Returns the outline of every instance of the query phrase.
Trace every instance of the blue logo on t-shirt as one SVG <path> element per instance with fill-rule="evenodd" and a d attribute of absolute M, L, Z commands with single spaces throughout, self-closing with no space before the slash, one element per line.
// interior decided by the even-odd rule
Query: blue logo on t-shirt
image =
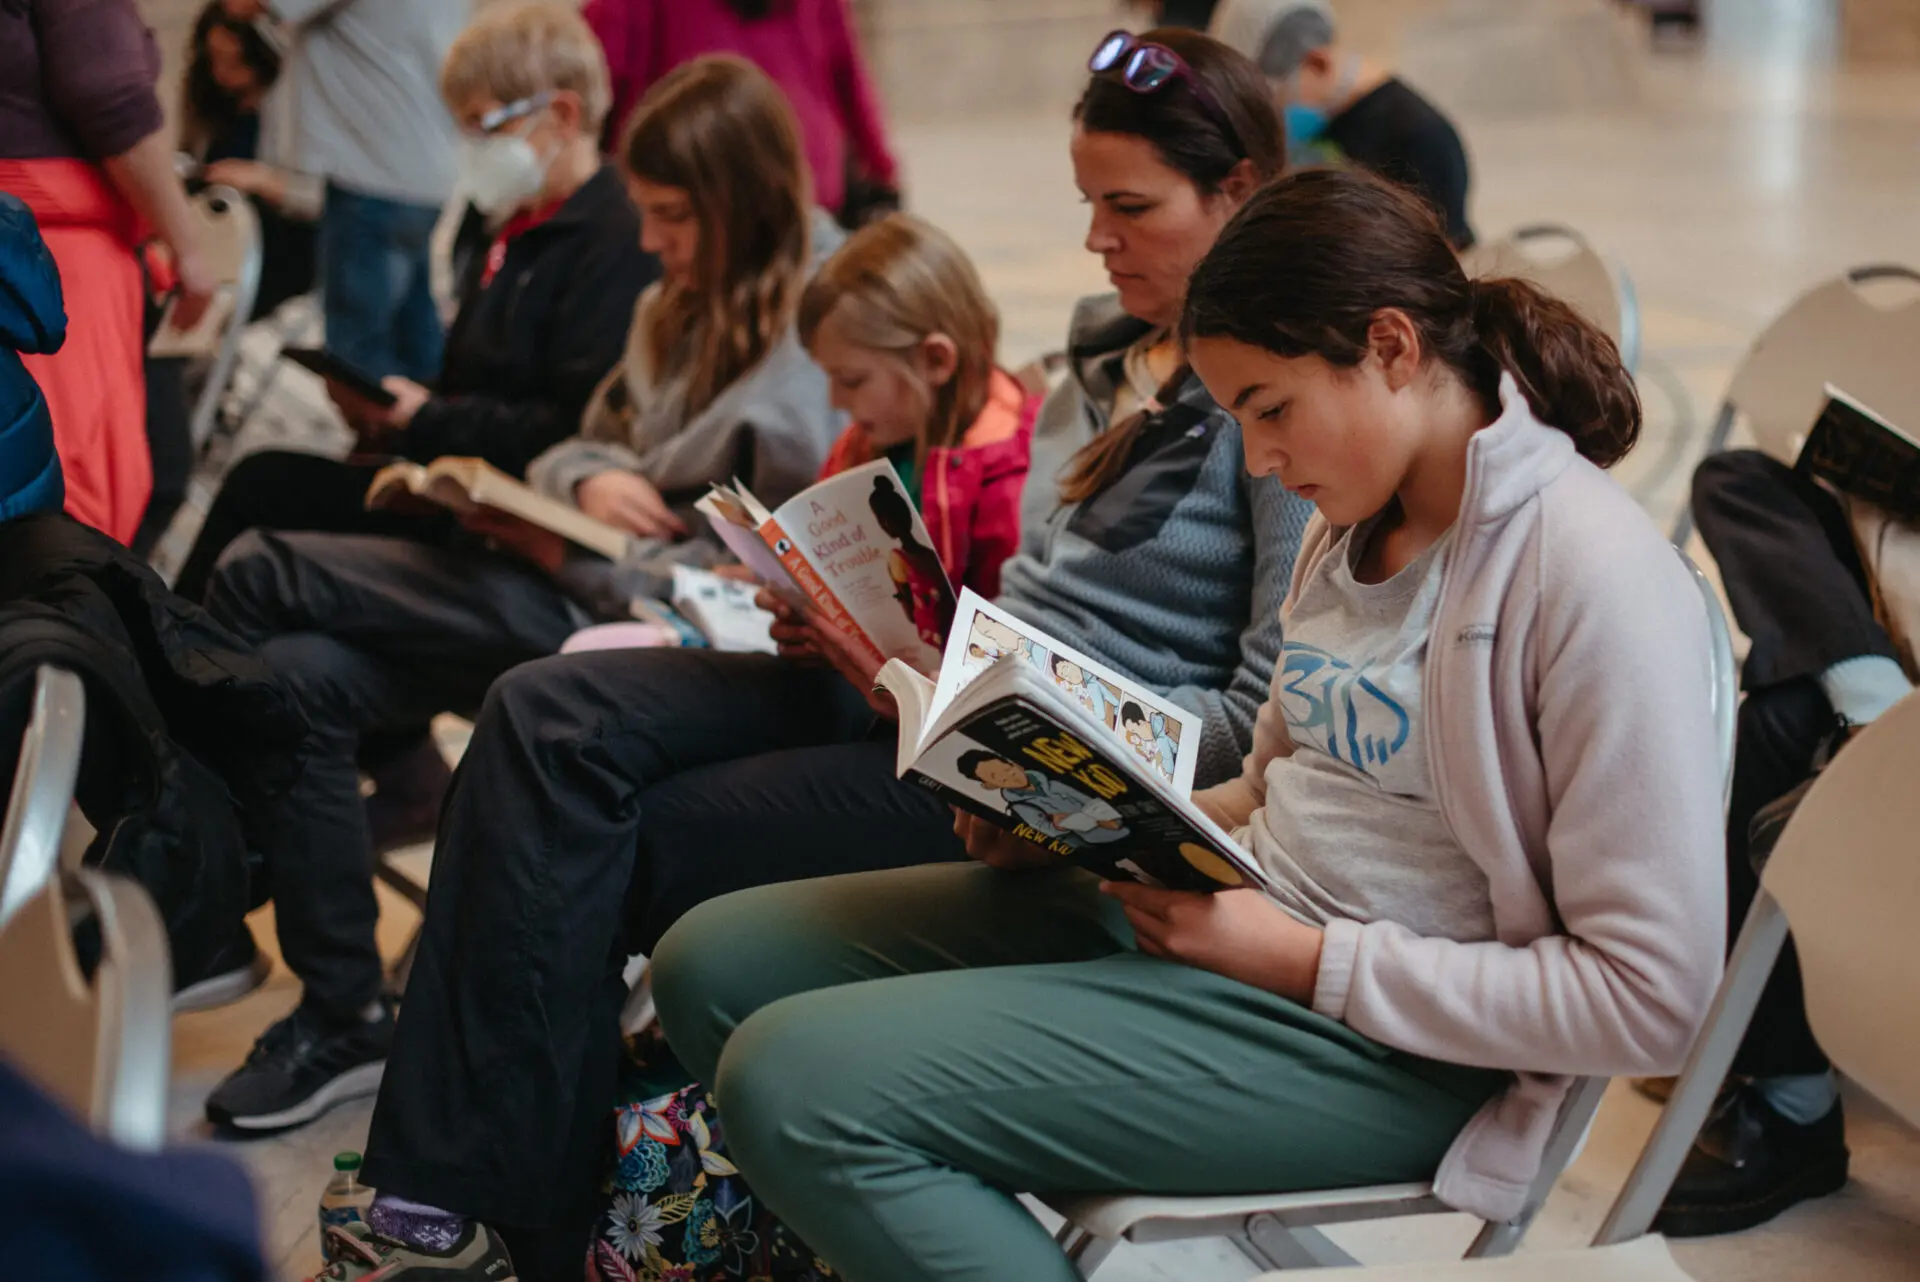
<path fill-rule="evenodd" d="M 1282 646 L 1281 707 L 1295 742 L 1309 742 L 1329 755 L 1371 775 L 1373 767 L 1387 763 L 1406 746 L 1410 731 L 1410 717 L 1403 707 L 1368 678 L 1366 666 L 1358 669 L 1322 649 L 1289 641 Z"/>

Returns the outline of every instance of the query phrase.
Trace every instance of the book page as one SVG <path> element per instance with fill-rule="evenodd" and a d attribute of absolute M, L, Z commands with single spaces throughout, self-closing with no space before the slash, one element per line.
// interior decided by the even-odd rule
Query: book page
<path fill-rule="evenodd" d="M 472 502 L 490 507 L 558 535 L 609 560 L 617 561 L 627 553 L 631 539 L 625 532 L 585 514 L 580 509 L 541 494 L 476 457 L 445 456 L 428 465 L 427 472 L 437 491 L 443 478 L 458 485 Z"/>
<path fill-rule="evenodd" d="M 742 525 L 730 512 L 728 499 L 717 490 L 696 502 L 695 509 L 707 517 L 714 530 L 728 550 L 763 583 L 787 594 L 799 605 L 807 599 L 780 559 L 761 537 L 756 526 Z"/>
<path fill-rule="evenodd" d="M 1126 745 L 1136 758 L 1155 769 L 1178 796 L 1189 796 L 1198 757 L 1203 718 L 1170 702 L 1014 617 L 968 589 L 961 594 L 950 640 L 940 670 L 933 706 L 943 710 L 970 682 L 1004 656 L 1015 655 L 1072 698 L 1093 719 Z"/>
<path fill-rule="evenodd" d="M 953 619 L 956 599 L 923 520 L 887 460 L 876 460 L 818 483 L 779 508 L 762 531 L 823 614 L 839 623 L 838 612 L 862 635 L 870 652 L 882 660 L 898 658 L 922 673 L 935 672 Z"/>
<path fill-rule="evenodd" d="M 769 633 L 774 616 L 754 605 L 755 586 L 713 572 L 684 565 L 675 565 L 672 570 L 671 603 L 673 608 L 698 627 L 713 650 L 734 652 L 777 653 L 777 647 Z"/>
<path fill-rule="evenodd" d="M 1177 889 L 1209 891 L 1242 886 L 1265 887 L 1267 878 L 1255 861 L 1189 800 L 1175 794 L 1158 772 L 1121 746 L 1050 681 L 1010 656 L 936 722 L 907 772 L 908 779 L 1017 836 L 1102 875 Z"/>

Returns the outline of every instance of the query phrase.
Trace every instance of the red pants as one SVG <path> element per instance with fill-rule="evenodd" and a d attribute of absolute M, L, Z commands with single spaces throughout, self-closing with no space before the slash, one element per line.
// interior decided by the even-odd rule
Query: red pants
<path fill-rule="evenodd" d="M 131 540 L 146 509 L 152 486 L 151 459 L 146 429 L 142 279 L 136 251 L 137 218 L 94 165 L 79 160 L 50 160 L 0 161 L 0 188 L 20 197 L 32 211 L 58 267 L 68 321 L 66 341 L 57 353 L 22 357 L 47 398 L 65 479 L 67 512 L 124 544 Z"/>

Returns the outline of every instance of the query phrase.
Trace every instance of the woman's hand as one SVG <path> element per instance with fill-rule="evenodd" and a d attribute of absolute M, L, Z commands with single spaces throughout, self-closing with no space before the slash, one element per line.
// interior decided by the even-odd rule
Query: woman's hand
<path fill-rule="evenodd" d="M 551 574 L 557 574 L 565 556 L 566 541 L 558 534 L 494 509 L 479 506 L 460 515 L 460 522 L 465 528 L 522 557 Z"/>
<path fill-rule="evenodd" d="M 392 430 L 406 429 L 419 409 L 433 397 L 431 391 L 421 384 L 397 375 L 389 375 L 381 379 L 381 387 L 396 398 L 394 404 L 381 412 L 384 426 Z"/>
<path fill-rule="evenodd" d="M 1317 980 L 1323 932 L 1300 922 L 1257 891 L 1244 889 L 1205 894 L 1160 889 L 1129 882 L 1103 882 L 1100 890 L 1121 902 L 1143 952 L 1216 973 L 1310 1006 Z"/>
<path fill-rule="evenodd" d="M 183 254 L 176 251 L 173 255 L 173 267 L 177 282 L 171 322 L 174 327 L 183 332 L 193 330 L 205 315 L 220 285 L 218 276 L 196 245 Z"/>
<path fill-rule="evenodd" d="M 1008 833 L 996 826 L 964 810 L 953 808 L 955 835 L 963 839 L 969 856 L 991 867 L 1008 871 L 1054 866 L 1062 862 L 1060 857 L 1043 847 Z"/>
<path fill-rule="evenodd" d="M 587 515 L 637 536 L 669 540 L 684 537 L 687 533 L 686 526 L 671 509 L 651 482 L 639 474 L 621 469 L 613 469 L 590 476 L 575 487 L 575 498 L 578 506 Z"/>
<path fill-rule="evenodd" d="M 234 158 L 216 161 L 205 167 L 201 175 L 206 183 L 224 185 L 277 206 L 284 203 L 286 194 L 284 176 L 279 169 L 255 160 Z"/>

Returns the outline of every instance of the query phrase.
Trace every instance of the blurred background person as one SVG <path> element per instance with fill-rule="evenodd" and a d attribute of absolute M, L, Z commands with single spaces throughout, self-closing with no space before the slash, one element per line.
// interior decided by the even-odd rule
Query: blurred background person
<path fill-rule="evenodd" d="M 1284 112 L 1291 163 L 1297 166 L 1348 160 L 1422 193 L 1441 212 L 1455 250 L 1465 250 L 1476 240 L 1467 215 L 1470 174 L 1468 159 L 1457 128 L 1434 104 L 1374 60 L 1338 43 L 1332 9 L 1322 0 L 1222 0 L 1213 12 L 1211 34 L 1255 61 L 1273 84 Z"/>
<path fill-rule="evenodd" d="M 209 0 L 198 16 L 190 42 L 178 117 L 180 149 L 200 164 L 199 178 L 234 188 L 249 196 L 259 219 L 262 239 L 262 275 L 251 318 L 268 315 L 286 301 L 315 287 L 316 228 L 323 198 L 323 181 L 292 167 L 288 146 L 292 122 L 286 119 L 284 91 L 274 95 L 282 70 L 281 55 L 254 24 L 229 17 L 220 0 Z"/>
<path fill-rule="evenodd" d="M 395 374 L 423 383 L 440 369 L 444 333 L 430 287 L 430 240 L 454 182 L 455 128 L 437 92 L 440 63 L 472 13 L 469 0 L 222 0 L 227 16 L 243 22 L 267 16 L 285 25 L 295 93 L 287 104 L 299 129 L 298 167 L 324 177 L 327 191 L 318 229 L 327 345 L 334 353 L 375 378 Z"/>
<path fill-rule="evenodd" d="M 844 226 L 855 227 L 900 206 L 896 165 L 885 136 L 881 113 L 855 38 L 846 0 L 589 0 L 582 11 L 606 49 L 615 95 L 606 144 L 615 149 L 630 112 L 651 86 L 673 68 L 703 54 L 733 52 L 757 64 L 784 92 L 800 125 L 816 203 L 835 214 Z"/>
<path fill-rule="evenodd" d="M 170 250 L 179 293 L 175 319 L 188 327 L 203 315 L 217 284 L 200 240 L 197 220 L 173 166 L 173 154 L 155 87 L 161 64 L 153 38 L 131 0 L 13 0 L 0 7 L 0 187 L 29 206 L 59 269 L 69 323 L 66 341 L 56 353 L 30 354 L 23 359 L 47 397 L 65 475 L 67 511 L 124 544 L 134 538 L 152 489 L 144 371 L 144 287 L 138 245 L 150 233 Z"/>

